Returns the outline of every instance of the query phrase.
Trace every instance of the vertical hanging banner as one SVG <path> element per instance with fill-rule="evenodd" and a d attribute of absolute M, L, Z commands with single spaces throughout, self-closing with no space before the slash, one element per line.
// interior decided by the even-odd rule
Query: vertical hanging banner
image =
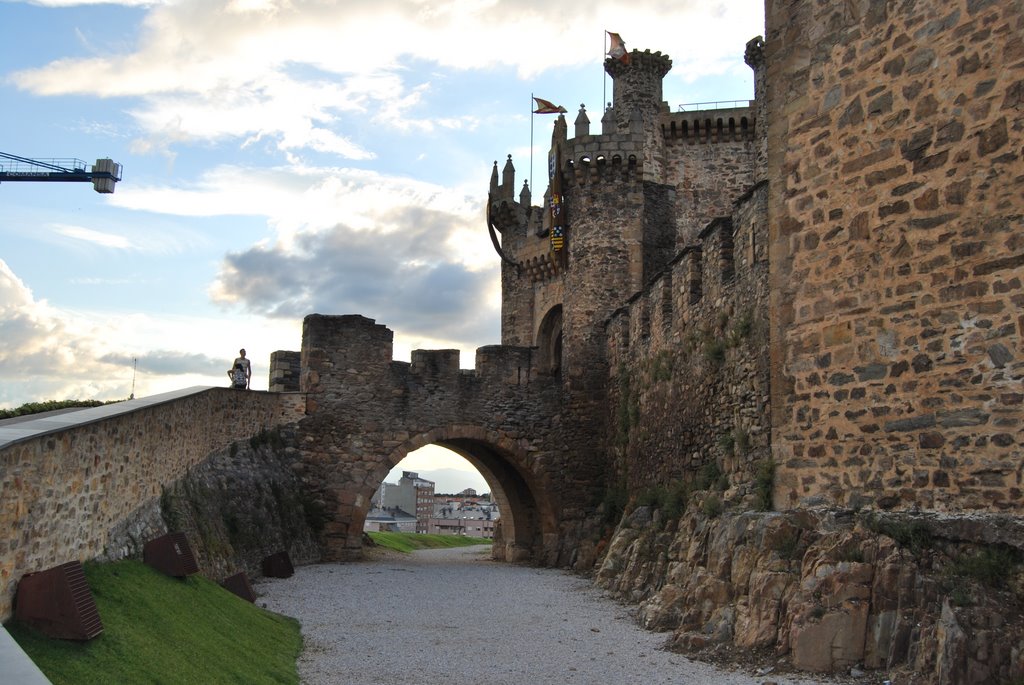
<path fill-rule="evenodd" d="M 564 199 L 562 192 L 560 153 L 557 144 L 554 149 L 549 152 L 550 214 L 551 223 L 550 236 L 551 249 L 556 252 L 563 250 L 565 239 L 565 222 Z"/>
<path fill-rule="evenodd" d="M 534 105 L 531 109 L 530 146 L 530 170 L 529 187 L 533 189 L 533 150 L 534 132 L 533 115 L 540 114 L 564 114 L 568 111 L 563 107 L 545 99 L 534 97 L 531 92 L 531 99 Z"/>

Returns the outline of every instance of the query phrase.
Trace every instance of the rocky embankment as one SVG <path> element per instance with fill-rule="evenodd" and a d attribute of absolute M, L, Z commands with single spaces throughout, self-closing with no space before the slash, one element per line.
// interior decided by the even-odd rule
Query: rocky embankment
<path fill-rule="evenodd" d="M 852 512 L 847 510 L 725 513 L 715 516 L 704 514 L 698 502 L 676 520 L 663 520 L 658 510 L 640 506 L 623 519 L 606 548 L 596 582 L 622 600 L 640 604 L 640 623 L 650 630 L 672 631 L 671 646 L 679 651 L 714 658 L 716 654 L 734 652 L 786 654 L 794 668 L 807 671 L 845 673 L 878 669 L 880 678 L 903 684 L 970 685 L 1024 682 L 1024 574 L 1021 563 L 1024 546 L 1024 523 L 1011 517 L 985 515 L 952 517 Z"/>
<path fill-rule="evenodd" d="M 167 529 L 185 531 L 203 575 L 217 581 L 243 570 L 253 579 L 262 575 L 262 558 L 285 550 L 294 564 L 311 563 L 321 558 L 318 536 L 323 524 L 322 504 L 308 497 L 294 466 L 297 458 L 290 429 L 276 429 L 271 432 L 263 432 L 211 455 L 181 479 L 163 491 L 157 512 Z"/>

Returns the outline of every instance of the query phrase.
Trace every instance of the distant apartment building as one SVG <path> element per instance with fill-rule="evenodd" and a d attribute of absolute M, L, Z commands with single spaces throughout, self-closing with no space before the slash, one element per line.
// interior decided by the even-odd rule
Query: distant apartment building
<path fill-rule="evenodd" d="M 464 492 L 454 496 L 435 496 L 433 517 L 429 521 L 428 531 L 432 533 L 458 535 L 483 538 L 493 538 L 495 524 L 500 515 L 497 505 L 487 496 L 479 497 L 473 492 Z"/>
<path fill-rule="evenodd" d="M 429 519 L 433 516 L 434 502 L 434 482 L 420 477 L 416 472 L 405 471 L 397 484 L 387 483 L 382 483 L 371 499 L 372 507 L 386 511 L 397 509 L 414 515 L 416 519 L 416 532 L 427 533 L 429 526 Z"/>
<path fill-rule="evenodd" d="M 452 535 L 481 538 L 493 538 L 496 521 L 488 519 L 454 518 L 430 518 L 428 528 L 428 532 L 435 534 Z"/>

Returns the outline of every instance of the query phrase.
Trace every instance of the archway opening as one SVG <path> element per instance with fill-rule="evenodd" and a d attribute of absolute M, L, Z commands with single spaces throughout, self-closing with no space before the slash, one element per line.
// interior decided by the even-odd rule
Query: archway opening
<path fill-rule="evenodd" d="M 470 464 L 482 478 L 490 495 L 491 515 L 493 527 L 491 552 L 494 559 L 516 562 L 525 561 L 546 564 L 555 564 L 558 552 L 557 514 L 543 483 L 543 475 L 534 472 L 535 457 L 520 440 L 476 426 L 455 424 L 412 436 L 392 451 L 367 478 L 359 492 L 346 495 L 352 502 L 350 523 L 346 524 L 345 543 L 347 549 L 359 554 L 374 491 L 384 482 L 396 466 L 399 474 L 410 470 L 403 467 L 403 459 L 421 447 L 432 444 L 450 450 Z M 415 472 L 417 478 L 423 478 L 424 470 Z"/>
<path fill-rule="evenodd" d="M 435 444 L 430 444 L 408 453 L 388 474 L 371 498 L 371 505 L 364 524 L 364 531 L 414 532 L 418 533 L 465 536 L 490 541 L 494 536 L 494 529 L 500 517 L 500 508 L 493 498 L 487 481 L 470 462 L 455 452 Z"/>

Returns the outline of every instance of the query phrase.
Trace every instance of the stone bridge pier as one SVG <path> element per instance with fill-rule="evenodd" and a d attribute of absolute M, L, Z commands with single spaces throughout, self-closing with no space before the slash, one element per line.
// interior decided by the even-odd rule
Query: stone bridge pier
<path fill-rule="evenodd" d="M 560 377 L 535 368 L 536 348 L 488 345 L 477 350 L 475 370 L 460 370 L 459 350 L 415 350 L 411 363 L 392 361 L 393 331 L 359 315 L 331 316 L 313 314 L 304 319 L 299 389 L 306 395 L 306 416 L 299 422 L 297 433 L 311 496 L 325 502 L 326 518 L 324 537 L 327 559 L 346 560 L 360 557 L 363 525 L 372 494 L 388 474 L 408 453 L 431 443 L 443 446 L 466 458 L 485 478 L 502 513 L 493 551 L 495 559 L 564 566 L 574 563 L 579 543 L 603 491 L 601 454 L 579 451 L 584 443 L 572 430 L 564 430 L 565 400 Z"/>

